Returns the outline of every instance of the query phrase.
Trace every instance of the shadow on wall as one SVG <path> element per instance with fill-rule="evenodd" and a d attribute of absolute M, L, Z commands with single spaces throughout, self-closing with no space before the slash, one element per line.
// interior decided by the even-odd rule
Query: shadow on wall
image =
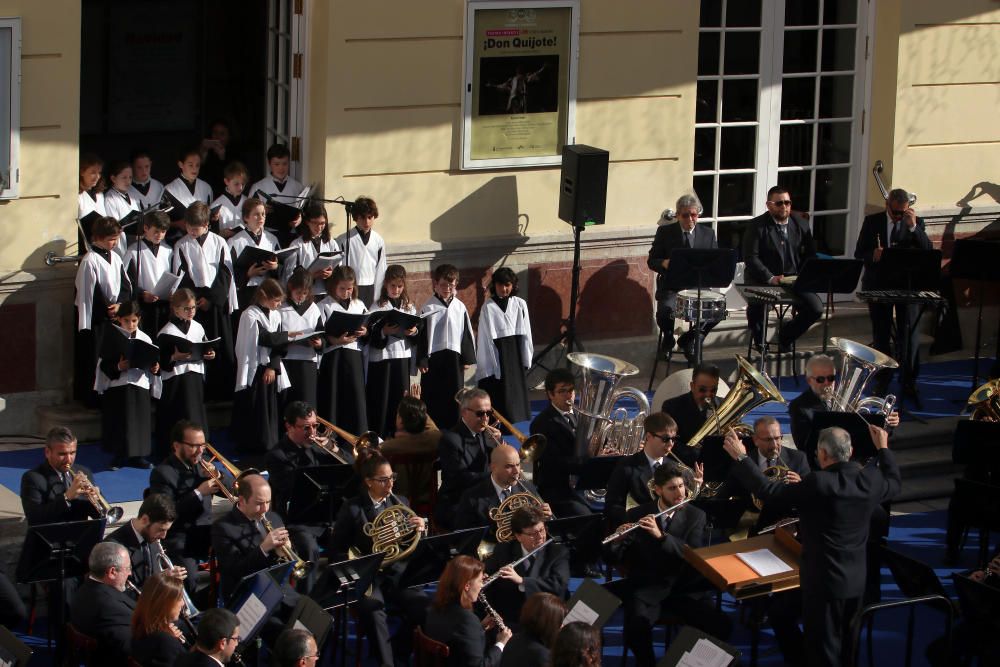
<path fill-rule="evenodd" d="M 941 240 L 941 250 L 945 258 L 950 258 L 956 239 L 956 230 L 959 223 L 973 212 L 972 202 L 983 197 L 981 205 L 988 206 L 1000 204 L 1000 184 L 984 181 L 973 185 L 967 193 L 955 203 L 961 210 L 948 221 L 942 233 Z M 970 238 L 990 239 L 1000 238 L 1000 219 L 996 219 Z M 991 198 L 991 203 L 984 196 Z"/>

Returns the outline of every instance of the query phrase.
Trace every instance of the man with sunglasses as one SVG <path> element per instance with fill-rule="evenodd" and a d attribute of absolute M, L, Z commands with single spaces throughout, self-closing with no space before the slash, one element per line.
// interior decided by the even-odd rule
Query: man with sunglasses
<path fill-rule="evenodd" d="M 792 214 L 792 202 L 788 190 L 780 186 L 772 186 L 767 193 L 766 212 L 751 220 L 743 234 L 742 245 L 746 284 L 779 286 L 783 277 L 798 275 L 805 261 L 816 256 L 815 242 L 806 223 Z M 775 340 L 779 354 L 790 351 L 792 344 L 822 315 L 823 303 L 817 294 L 810 292 L 798 292 L 793 290 L 795 315 L 781 326 L 780 333 Z M 754 303 L 747 306 L 747 317 L 753 343 L 762 347 L 766 309 L 764 304 Z"/>
<path fill-rule="evenodd" d="M 705 363 L 694 366 L 690 385 L 690 391 L 666 400 L 662 403 L 661 410 L 675 420 L 679 444 L 687 443 L 701 428 L 712 413 L 718 402 L 717 395 L 720 379 L 720 372 L 717 366 Z M 686 465 L 691 466 L 697 457 L 697 450 L 686 447 L 680 447 L 674 452 Z"/>
<path fill-rule="evenodd" d="M 909 202 L 909 193 L 899 188 L 889 191 L 885 212 L 878 212 L 864 218 L 854 253 L 855 258 L 864 260 L 865 269 L 861 284 L 862 290 L 885 289 L 893 285 L 887 281 L 894 276 L 884 275 L 880 270 L 880 261 L 885 248 L 931 249 L 932 245 L 925 231 L 924 219 L 917 217 Z M 914 324 L 919 312 L 919 305 L 913 304 L 868 303 L 872 324 L 874 348 L 893 357 L 900 362 L 904 395 L 914 395 L 918 349 Z M 884 396 L 892 376 L 892 369 L 885 369 L 876 375 L 872 388 L 874 395 Z M 903 336 L 897 336 L 897 349 L 893 352 L 890 341 L 894 310 L 897 323 L 897 331 L 909 335 L 909 359 L 903 360 Z"/>

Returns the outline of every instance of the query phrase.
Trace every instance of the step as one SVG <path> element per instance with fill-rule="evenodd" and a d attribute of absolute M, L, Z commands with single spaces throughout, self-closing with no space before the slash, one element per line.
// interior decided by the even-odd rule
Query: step
<path fill-rule="evenodd" d="M 931 477 L 920 477 L 916 479 L 904 481 L 901 492 L 892 502 L 895 503 L 942 498 L 949 498 L 954 490 L 954 479 L 959 476 L 950 474 Z"/>
<path fill-rule="evenodd" d="M 39 422 L 39 433 L 43 434 L 56 425 L 70 428 L 80 442 L 90 442 L 99 441 L 101 434 L 101 410 L 85 408 L 81 403 L 75 402 L 36 408 Z M 231 421 L 232 405 L 231 401 L 206 402 L 210 429 L 227 428 Z"/>
<path fill-rule="evenodd" d="M 931 476 L 941 474 L 959 473 L 964 469 L 963 465 L 952 463 L 951 445 L 931 445 L 917 448 L 910 448 L 897 452 L 895 458 L 905 480 L 922 476 Z"/>

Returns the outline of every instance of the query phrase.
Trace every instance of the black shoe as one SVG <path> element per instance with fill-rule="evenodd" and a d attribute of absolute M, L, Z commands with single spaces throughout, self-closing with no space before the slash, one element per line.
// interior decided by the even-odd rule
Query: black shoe
<path fill-rule="evenodd" d="M 127 466 L 135 468 L 140 469 L 153 469 L 154 465 L 143 457 L 134 457 L 128 460 Z"/>
<path fill-rule="evenodd" d="M 683 349 L 683 353 L 688 363 L 693 366 L 697 363 L 697 352 L 698 336 L 691 336 L 685 343 Z"/>
<path fill-rule="evenodd" d="M 113 471 L 117 471 L 127 463 L 123 457 L 114 457 L 109 465 L 109 469 Z"/>
<path fill-rule="evenodd" d="M 769 349 L 772 354 L 787 354 L 793 352 L 792 343 L 787 343 L 772 340 L 769 344 Z"/>

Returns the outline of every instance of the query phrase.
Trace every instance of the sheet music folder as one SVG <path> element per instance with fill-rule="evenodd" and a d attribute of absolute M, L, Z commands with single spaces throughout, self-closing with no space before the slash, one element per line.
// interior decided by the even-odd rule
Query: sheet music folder
<path fill-rule="evenodd" d="M 29 663 L 32 652 L 30 648 L 19 640 L 5 627 L 0 624 L 0 665 L 8 665 L 12 667 L 26 667 Z"/>
<path fill-rule="evenodd" d="M 330 314 L 325 325 L 325 333 L 333 336 L 338 337 L 350 332 L 354 332 L 367 325 L 371 313 L 350 313 L 335 311 Z"/>
<path fill-rule="evenodd" d="M 240 619 L 240 643 L 236 650 L 240 655 L 253 642 L 257 634 L 280 604 L 283 598 L 281 583 L 286 580 L 294 563 L 286 562 L 264 569 L 246 576 L 239 582 L 226 607 Z"/>
<path fill-rule="evenodd" d="M 684 545 L 684 556 L 686 561 L 714 585 L 718 590 L 729 593 L 737 599 L 745 599 L 799 587 L 799 562 L 801 555 L 801 546 L 789 532 L 779 527 L 775 532 L 735 542 L 726 542 L 696 550 Z M 761 549 L 768 549 L 790 567 L 791 571 L 764 577 L 760 577 L 737 557 L 737 553 L 752 552 Z"/>
<path fill-rule="evenodd" d="M 117 360 L 123 357 L 129 362 L 130 368 L 148 370 L 155 364 L 159 363 L 160 357 L 160 349 L 155 345 L 138 338 L 130 338 L 128 333 L 116 325 L 112 325 L 114 331 L 110 330 L 102 337 L 100 357 L 105 360 Z"/>
<path fill-rule="evenodd" d="M 603 627 L 622 603 L 621 599 L 591 579 L 585 579 L 566 605 L 568 612 L 563 621 L 562 625 L 576 621 L 584 622 L 598 629 Z"/>
<path fill-rule="evenodd" d="M 332 617 L 315 601 L 307 595 L 300 595 L 299 600 L 285 625 L 285 629 L 305 629 L 313 635 L 320 653 L 327 637 L 332 627 Z"/>
<path fill-rule="evenodd" d="M 726 665 L 738 664 L 741 653 L 738 649 L 716 638 L 690 626 L 684 626 L 670 643 L 669 647 L 664 656 L 656 665 L 656 667 L 676 667 L 682 664 L 698 664 L 697 662 L 691 663 L 683 662 L 685 654 L 691 652 L 696 654 L 700 652 L 695 647 L 701 642 L 708 642 L 716 649 L 730 656 L 731 660 Z"/>

